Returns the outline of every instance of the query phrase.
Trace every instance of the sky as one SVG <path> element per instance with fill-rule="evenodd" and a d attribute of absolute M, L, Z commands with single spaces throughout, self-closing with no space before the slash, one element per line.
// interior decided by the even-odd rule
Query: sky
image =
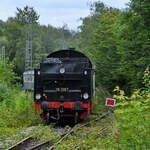
<path fill-rule="evenodd" d="M 22 8 L 27 5 L 34 8 L 39 15 L 40 15 L 39 22 L 40 24 L 44 25 L 48 25 L 48 24 L 52 25 L 56 27 L 61 27 L 65 24 L 67 24 L 69 28 L 69 29 L 76 30 L 77 30 L 77 27 L 82 23 L 80 19 L 81 17 L 83 18 L 89 15 L 90 13 L 88 4 L 91 2 L 94 2 L 98 0 L 1 0 L 0 7 L 0 19 L 4 21 L 6 21 L 8 17 L 14 17 L 16 12 L 16 7 Z M 126 4 L 131 0 L 101 0 L 101 2 L 103 2 L 108 6 L 110 6 L 122 9 L 126 7 Z"/>

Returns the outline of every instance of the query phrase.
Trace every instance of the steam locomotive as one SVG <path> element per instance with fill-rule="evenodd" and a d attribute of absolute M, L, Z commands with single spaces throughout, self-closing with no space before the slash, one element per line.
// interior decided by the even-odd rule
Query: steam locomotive
<path fill-rule="evenodd" d="M 37 113 L 37 109 L 42 109 L 41 118 L 46 120 L 48 125 L 53 119 L 59 121 L 65 118 L 72 118 L 72 121 L 75 123 L 87 117 L 92 111 L 92 102 L 94 93 L 95 85 L 95 69 L 92 64 L 89 58 L 82 53 L 74 49 L 69 49 L 65 50 L 60 50 L 52 53 L 42 60 L 41 64 L 39 69 L 34 69 L 34 95 L 35 109 L 35 113 Z"/>

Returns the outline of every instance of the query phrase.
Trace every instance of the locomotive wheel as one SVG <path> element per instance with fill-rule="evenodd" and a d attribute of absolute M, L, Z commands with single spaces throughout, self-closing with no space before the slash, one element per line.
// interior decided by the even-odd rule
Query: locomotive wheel
<path fill-rule="evenodd" d="M 47 116 L 46 119 L 46 124 L 49 125 L 52 121 L 52 119 L 50 117 L 50 113 L 49 112 L 45 115 Z"/>
<path fill-rule="evenodd" d="M 60 124 L 61 126 L 65 126 L 65 119 L 66 118 L 62 117 L 60 119 Z"/>

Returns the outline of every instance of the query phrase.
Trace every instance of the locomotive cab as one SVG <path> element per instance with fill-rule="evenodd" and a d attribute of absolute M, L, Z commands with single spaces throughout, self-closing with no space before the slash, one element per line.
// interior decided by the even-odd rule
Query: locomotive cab
<path fill-rule="evenodd" d="M 49 123 L 51 119 L 60 120 L 65 117 L 73 117 L 76 124 L 79 119 L 84 119 L 88 115 L 89 115 L 92 110 L 92 101 L 94 93 L 94 71 L 92 67 L 92 64 L 88 57 L 82 53 L 78 51 L 72 50 L 61 50 L 53 53 L 44 58 L 40 65 L 40 69 L 35 69 L 34 76 L 35 83 L 34 88 L 35 88 L 34 92 L 35 110 L 39 108 L 43 110 L 43 112 L 41 115 L 42 118 L 47 120 Z"/>

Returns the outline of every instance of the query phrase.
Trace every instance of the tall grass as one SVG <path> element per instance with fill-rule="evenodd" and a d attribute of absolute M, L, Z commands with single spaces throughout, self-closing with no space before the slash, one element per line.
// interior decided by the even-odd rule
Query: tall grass
<path fill-rule="evenodd" d="M 0 73 L 1 71 L 0 78 L 0 136 L 1 138 L 5 137 L 9 135 L 18 129 L 28 127 L 37 124 L 37 121 L 39 124 L 40 120 L 39 117 L 34 115 L 34 106 L 33 97 L 34 96 L 30 95 L 27 100 L 27 96 L 25 92 L 21 90 L 21 86 L 16 85 L 14 84 L 16 79 L 18 79 L 18 78 L 13 71 L 13 65 L 6 62 L 5 65 L 0 59 Z"/>
<path fill-rule="evenodd" d="M 109 110 L 107 109 L 111 109 L 105 106 L 106 98 L 111 98 L 112 97 L 110 93 L 104 89 L 100 87 L 98 88 L 96 88 L 94 100 L 93 98 L 93 112 L 97 114 L 100 114 L 105 112 Z"/>
<path fill-rule="evenodd" d="M 144 75 L 143 80 L 143 84 L 146 86 L 141 89 L 139 89 L 135 90 L 133 94 L 129 97 L 125 96 L 125 93 L 117 86 L 114 91 L 118 94 L 114 95 L 114 96 L 117 100 L 118 101 L 116 110 L 114 111 L 117 119 L 118 125 L 116 132 L 112 134 L 113 135 L 106 139 L 106 144 L 108 149 L 118 149 L 122 150 L 126 149 L 143 150 L 149 150 L 150 148 L 150 97 L 150 69 L 148 68 L 147 68 Z"/>

